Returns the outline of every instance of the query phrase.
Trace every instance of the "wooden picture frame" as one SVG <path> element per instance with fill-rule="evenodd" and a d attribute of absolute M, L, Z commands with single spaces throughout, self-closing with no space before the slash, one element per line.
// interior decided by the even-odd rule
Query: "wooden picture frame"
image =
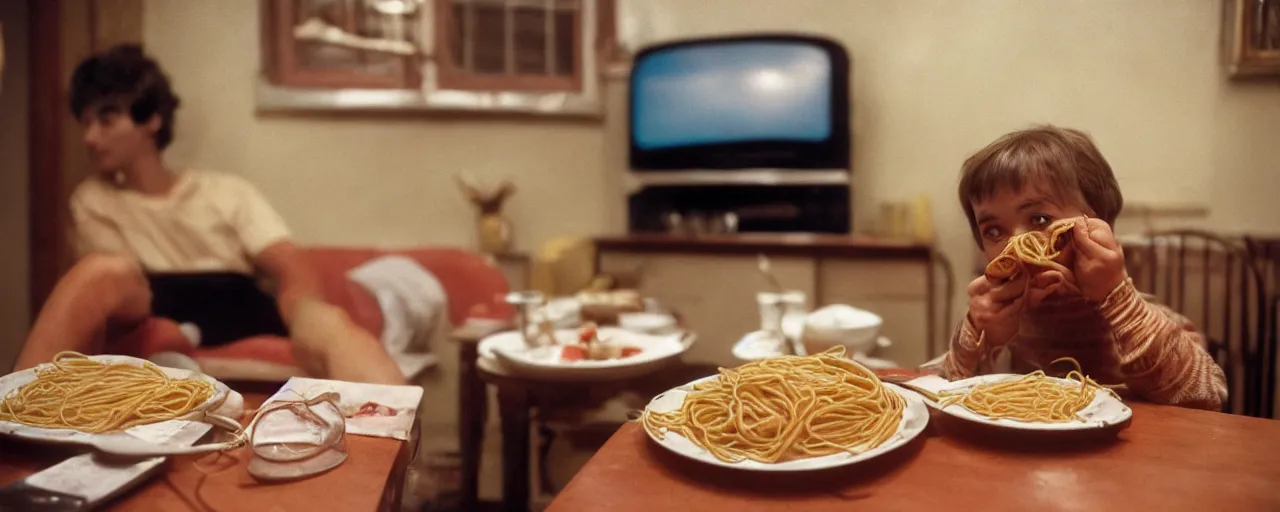
<path fill-rule="evenodd" d="M 1280 0 L 1224 0 L 1224 12 L 1223 39 L 1228 75 L 1234 79 L 1268 77 L 1280 77 Z"/>

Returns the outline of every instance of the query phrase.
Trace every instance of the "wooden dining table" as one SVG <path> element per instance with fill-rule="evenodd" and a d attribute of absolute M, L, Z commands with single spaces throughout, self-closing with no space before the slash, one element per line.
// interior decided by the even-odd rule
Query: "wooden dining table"
<path fill-rule="evenodd" d="M 159 473 L 97 509 L 106 511 L 154 512 L 194 511 L 198 512 L 259 510 L 278 512 L 324 510 L 359 511 L 384 511 L 399 510 L 404 476 L 416 448 L 415 443 L 386 438 L 346 435 L 345 440 L 349 457 L 342 464 L 325 473 L 296 481 L 280 483 L 260 483 L 248 474 L 247 467 L 252 455 L 247 446 L 224 453 L 170 457 Z M 56 446 L 1 440 L 0 445 L 0 488 L 13 484 L 76 453 Z M 244 392 L 246 410 L 256 409 L 269 397 L 269 393 Z"/>
<path fill-rule="evenodd" d="M 1126 428 L 1082 434 L 1036 433 L 972 424 L 933 410 L 928 430 L 911 442 L 884 455 L 840 469 L 798 473 L 756 472 L 716 467 L 677 455 L 653 443 L 638 424 L 627 424 L 614 434 L 548 507 L 550 512 L 605 510 L 616 512 L 664 510 L 749 512 L 759 510 L 812 511 L 889 510 L 1145 511 L 1167 510 L 1280 511 L 1280 421 L 1132 402 L 1133 416 Z"/>

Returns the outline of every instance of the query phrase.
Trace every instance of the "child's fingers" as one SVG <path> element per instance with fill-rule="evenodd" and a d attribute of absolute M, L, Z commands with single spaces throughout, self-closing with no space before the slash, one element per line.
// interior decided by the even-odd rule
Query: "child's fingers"
<path fill-rule="evenodd" d="M 1020 296 L 1015 299 L 997 308 L 991 315 L 994 321 L 1002 322 L 1009 319 L 1020 312 L 1023 308 L 1025 298 L 1024 296 Z"/>
<path fill-rule="evenodd" d="M 1064 280 L 1064 276 L 1062 272 L 1057 270 L 1049 270 L 1036 274 L 1032 280 L 1031 285 L 1034 288 L 1043 288 L 1061 283 Z"/>
<path fill-rule="evenodd" d="M 991 280 L 984 276 L 979 276 L 970 283 L 967 288 L 967 292 L 970 297 L 974 297 L 984 295 L 996 285 Z"/>
<path fill-rule="evenodd" d="M 1090 235 L 1090 239 L 1105 248 L 1113 250 L 1117 249 L 1119 245 L 1110 226 L 1104 221 L 1100 219 L 1087 219 L 1086 222 Z"/>
<path fill-rule="evenodd" d="M 1007 302 L 1019 297 L 1026 291 L 1028 277 L 1023 272 L 1012 279 L 1001 284 L 994 286 L 987 292 L 987 296 L 994 302 Z"/>
<path fill-rule="evenodd" d="M 1091 229 L 1088 221 L 1078 221 L 1073 228 L 1072 244 L 1080 253 L 1089 258 L 1094 259 L 1102 257 L 1108 253 L 1109 251 L 1092 238 L 1090 234 Z"/>
<path fill-rule="evenodd" d="M 1028 307 L 1035 308 L 1049 296 L 1058 291 L 1064 287 L 1064 283 L 1060 282 L 1056 282 L 1047 286 L 1039 288 L 1033 288 L 1027 292 L 1026 299 Z"/>

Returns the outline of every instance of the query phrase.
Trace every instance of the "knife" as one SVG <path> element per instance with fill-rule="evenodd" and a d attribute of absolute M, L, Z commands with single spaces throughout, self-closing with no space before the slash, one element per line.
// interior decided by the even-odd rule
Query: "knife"
<path fill-rule="evenodd" d="M 0 512 L 76 512 L 87 509 L 88 502 L 84 497 L 52 491 L 31 486 L 22 481 L 4 488 L 0 488 Z"/>

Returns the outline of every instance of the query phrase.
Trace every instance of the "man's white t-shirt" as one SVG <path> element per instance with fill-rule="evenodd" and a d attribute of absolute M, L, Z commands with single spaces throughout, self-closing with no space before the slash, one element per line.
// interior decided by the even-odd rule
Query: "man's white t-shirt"
<path fill-rule="evenodd" d="M 81 183 L 71 197 L 70 207 L 75 226 L 77 248 L 82 255 L 93 252 L 111 253 L 131 256 L 148 273 L 230 272 L 254 274 L 253 258 L 265 248 L 290 237 L 286 224 L 255 187 L 239 176 L 209 171 L 186 171 L 178 174 L 178 181 L 166 196 L 153 196 L 118 187 L 104 180 L 92 178 Z"/>

